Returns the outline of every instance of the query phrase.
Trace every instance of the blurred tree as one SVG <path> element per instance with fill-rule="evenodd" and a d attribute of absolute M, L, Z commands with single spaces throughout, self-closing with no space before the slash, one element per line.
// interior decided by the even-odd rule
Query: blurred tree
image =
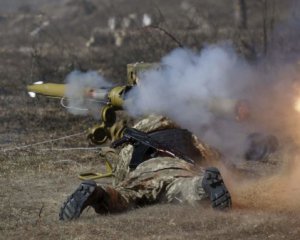
<path fill-rule="evenodd" d="M 234 9 L 235 21 L 237 28 L 242 29 L 246 29 L 247 27 L 247 8 L 246 1 L 244 0 L 233 0 L 234 5 Z"/>

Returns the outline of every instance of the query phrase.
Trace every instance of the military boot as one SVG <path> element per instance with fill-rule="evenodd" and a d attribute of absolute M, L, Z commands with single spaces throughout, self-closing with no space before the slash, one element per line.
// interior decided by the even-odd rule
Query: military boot
<path fill-rule="evenodd" d="M 211 204 L 214 209 L 223 210 L 227 209 L 231 207 L 231 197 L 224 183 L 220 173 L 218 169 L 213 167 L 211 167 L 206 169 L 202 182 L 202 186 L 205 192 L 208 196 L 211 202 Z"/>
<path fill-rule="evenodd" d="M 59 217 L 60 220 L 70 220 L 78 218 L 81 214 L 84 209 L 88 206 L 92 206 L 97 205 L 98 202 L 100 202 L 105 192 L 101 187 L 97 185 L 95 181 L 87 180 L 88 181 L 83 181 L 75 191 L 68 198 L 63 204 L 60 210 Z"/>

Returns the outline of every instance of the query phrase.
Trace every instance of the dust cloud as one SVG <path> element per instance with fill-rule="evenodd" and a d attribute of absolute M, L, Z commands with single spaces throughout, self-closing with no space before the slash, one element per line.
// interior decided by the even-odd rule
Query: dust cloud
<path fill-rule="evenodd" d="M 300 156 L 299 152 L 287 152 L 282 157 L 281 161 L 285 161 L 285 164 L 274 174 L 268 175 L 258 178 L 248 179 L 234 171 L 231 171 L 227 168 L 221 167 L 226 184 L 232 197 L 234 208 L 251 209 L 257 209 L 276 212 L 280 211 L 291 212 L 300 211 L 300 188 L 299 184 L 300 178 Z"/>

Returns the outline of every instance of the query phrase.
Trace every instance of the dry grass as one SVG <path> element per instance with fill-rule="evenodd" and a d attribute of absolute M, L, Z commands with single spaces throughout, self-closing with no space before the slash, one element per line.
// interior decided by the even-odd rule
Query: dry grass
<path fill-rule="evenodd" d="M 39 171 L 34 170 L 16 171 L 0 178 L 2 188 L 1 199 L 1 217 L 0 224 L 2 233 L 1 238 L 6 239 L 86 239 L 94 238 L 107 239 L 227 239 L 298 239 L 300 232 L 300 219 L 297 213 L 276 213 L 260 211 L 234 210 L 227 213 L 219 213 L 203 207 L 193 208 L 188 206 L 162 205 L 151 206 L 123 214 L 104 216 L 96 216 L 91 209 L 85 212 L 79 220 L 67 223 L 58 222 L 58 211 L 61 203 L 79 182 L 73 175 L 79 170 L 72 166 L 66 166 L 67 170 L 58 171 L 57 169 L 47 170 L 40 169 Z"/>
<path fill-rule="evenodd" d="M 156 60 L 177 45 L 165 36 L 135 30 L 132 34 L 130 43 L 120 48 L 108 46 L 86 50 L 85 45 L 93 28 L 104 25 L 103 20 L 111 13 L 115 13 L 115 6 L 109 6 L 109 1 L 104 1 L 97 5 L 99 12 L 91 15 L 86 15 L 78 10 L 75 5 L 68 9 L 65 5 L 59 8 L 47 5 L 48 1 L 44 1 L 42 6 L 34 5 L 45 11 L 43 15 L 22 8 L 22 13 L 0 13 L 0 82 L 0 182 L 1 186 L 0 201 L 0 239 L 185 239 L 300 239 L 300 218 L 297 212 L 269 210 L 255 210 L 235 209 L 226 213 L 215 212 L 204 206 L 196 208 L 186 206 L 164 205 L 151 206 L 119 215 L 97 216 L 92 210 L 86 211 L 78 221 L 63 223 L 58 221 L 59 207 L 69 193 L 75 189 L 79 182 L 76 176 L 82 171 L 103 169 L 102 161 L 94 151 L 41 151 L 41 149 L 73 147 L 88 147 L 84 135 L 50 144 L 46 144 L 24 149 L 3 152 L 5 149 L 60 137 L 84 131 L 88 127 L 96 122 L 92 118 L 71 116 L 64 111 L 56 100 L 48 99 L 29 99 L 25 91 L 26 84 L 39 80 L 61 82 L 66 74 L 74 68 L 87 69 L 98 69 L 117 82 L 123 81 L 127 62 Z M 189 46 L 198 47 L 204 43 L 228 36 L 232 33 L 226 30 L 231 23 L 225 15 L 220 15 L 227 19 L 222 27 L 223 35 L 215 32 L 209 36 L 202 33 L 194 36 L 181 30 L 173 34 Z M 167 1 L 159 5 L 166 18 L 173 20 L 161 25 L 170 30 L 174 29 L 172 24 L 186 26 L 190 21 L 184 21 L 184 14 L 168 8 Z M 51 19 L 51 26 L 37 38 L 30 38 L 29 33 L 47 19 Z M 217 26 L 223 18 L 215 18 L 216 13 L 204 17 L 215 21 Z M 217 8 L 219 14 L 228 14 L 228 8 Z M 129 4 L 120 12 L 129 11 Z M 157 9 L 152 8 L 148 10 L 158 14 Z M 180 15 L 183 22 L 178 21 L 176 13 Z M 268 200 L 276 203 L 276 196 Z M 143 6 L 139 6 L 136 11 L 143 11 Z M 207 10 L 198 7 L 201 14 Z M 52 14 L 58 14 L 58 18 L 51 18 Z M 74 18 L 74 13 L 80 13 L 79 17 Z M 269 168 L 268 164 L 258 168 Z"/>

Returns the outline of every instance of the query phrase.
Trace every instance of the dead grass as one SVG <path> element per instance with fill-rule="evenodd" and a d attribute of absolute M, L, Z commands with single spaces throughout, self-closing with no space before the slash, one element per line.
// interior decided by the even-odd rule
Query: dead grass
<path fill-rule="evenodd" d="M 8 14 L 0 12 L 0 54 L 0 176 L 0 239 L 174 239 L 300 239 L 300 218 L 298 213 L 271 211 L 234 209 L 226 213 L 215 212 L 205 206 L 194 208 L 187 206 L 163 205 L 150 206 L 119 215 L 97 216 L 92 210 L 86 211 L 78 221 L 63 223 L 58 221 L 58 212 L 61 204 L 80 182 L 77 178 L 77 174 L 82 171 L 105 169 L 96 152 L 88 151 L 41 151 L 41 149 L 73 147 L 89 147 L 84 135 L 55 143 L 41 145 L 29 148 L 4 152 L 3 150 L 81 132 L 96 122 L 90 117 L 73 117 L 60 108 L 56 100 L 28 98 L 25 91 L 26 84 L 39 80 L 62 82 L 65 75 L 73 69 L 96 69 L 118 82 L 124 82 L 125 66 L 128 62 L 143 61 L 155 61 L 177 45 L 168 38 L 152 32 L 142 32 L 137 29 L 129 36 L 129 43 L 121 48 L 113 46 L 100 47 L 89 50 L 85 48 L 85 43 L 90 36 L 93 27 L 104 26 L 103 19 L 116 12 L 116 6 L 109 5 L 110 1 L 98 3 L 98 10 L 91 15 L 86 15 L 77 9 L 76 1 L 70 1 L 72 5 L 64 5 L 59 8 L 47 5 L 47 0 L 40 7 L 45 14 L 35 11 L 24 13 L 24 6 L 22 11 Z M 212 9 L 198 8 L 201 14 L 208 12 L 204 17 L 216 21 L 215 26 L 223 22 L 227 24 L 219 28 L 226 34 L 213 34 L 209 36 L 202 33 L 193 35 L 183 30 L 176 32 L 176 27 L 188 27 L 189 21 L 185 21 L 183 12 L 178 15 L 178 8 L 171 9 L 166 1 L 160 1 L 160 7 L 168 21 L 160 23 L 188 46 L 200 48 L 202 44 L 231 35 L 228 29 L 229 20 L 222 21 L 226 18 L 215 18 L 216 12 L 211 15 Z M 29 37 L 30 32 L 49 18 L 52 26 L 35 39 Z M 120 11 L 123 15 L 131 9 L 132 4 L 128 4 Z M 220 7 L 217 15 L 228 14 L 228 9 Z M 253 28 L 259 24 L 258 18 L 254 19 Z M 158 14 L 156 7 L 148 10 Z M 136 11 L 145 10 L 139 4 Z M 57 14 L 59 18 L 51 18 L 52 14 Z M 269 200 L 276 202 L 276 197 Z M 269 165 L 263 165 L 266 169 Z"/>
<path fill-rule="evenodd" d="M 61 203 L 79 182 L 74 175 L 78 169 L 69 166 L 67 171 L 46 170 L 42 168 L 38 171 L 32 170 L 16 171 L 0 177 L 1 186 L 3 190 L 1 194 L 1 217 L 0 223 L 2 235 L 0 239 L 88 239 L 92 238 L 109 239 L 224 239 L 298 239 L 300 232 L 300 219 L 297 213 L 276 213 L 259 211 L 235 210 L 225 213 L 219 213 L 204 207 L 193 208 L 189 206 L 163 205 L 150 206 L 126 213 L 117 215 L 98 216 L 89 208 L 78 221 L 63 223 L 58 221 L 58 211 Z"/>

